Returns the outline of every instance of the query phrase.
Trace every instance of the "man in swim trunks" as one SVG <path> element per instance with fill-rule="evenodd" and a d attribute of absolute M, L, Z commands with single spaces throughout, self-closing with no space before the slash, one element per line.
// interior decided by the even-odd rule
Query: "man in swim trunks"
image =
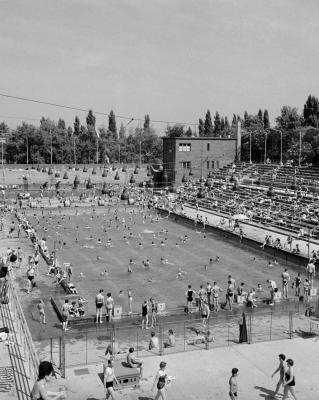
<path fill-rule="evenodd" d="M 98 294 L 97 294 L 95 298 L 96 310 L 96 323 L 103 323 L 102 317 L 102 313 L 104 302 L 104 300 L 103 289 L 100 289 Z"/>
<path fill-rule="evenodd" d="M 111 298 L 111 293 L 107 293 L 107 297 L 105 302 L 106 310 L 108 318 L 108 322 L 111 322 L 113 317 L 114 301 L 112 297 Z"/>

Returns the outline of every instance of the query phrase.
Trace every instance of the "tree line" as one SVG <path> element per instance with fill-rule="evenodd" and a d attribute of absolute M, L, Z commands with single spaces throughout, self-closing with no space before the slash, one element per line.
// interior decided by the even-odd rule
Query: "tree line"
<path fill-rule="evenodd" d="M 109 114 L 107 127 L 96 128 L 96 119 L 91 109 L 86 118 L 85 124 L 81 123 L 79 116 L 75 117 L 73 127 L 67 126 L 64 120 L 60 118 L 57 122 L 42 116 L 39 127 L 24 122 L 6 136 L 5 159 L 7 163 L 25 163 L 36 164 L 51 163 L 51 155 L 53 164 L 65 163 L 69 164 L 76 163 L 95 163 L 98 148 L 98 163 L 112 163 L 116 162 L 127 163 L 138 163 L 141 158 L 142 163 L 159 162 L 162 158 L 162 141 L 150 124 L 149 114 L 145 116 L 144 124 L 140 127 L 126 129 L 122 122 L 118 130 L 115 115 L 112 109 Z M 8 126 L 2 121 L 0 128 L 1 134 L 9 132 Z"/>
<path fill-rule="evenodd" d="M 143 124 L 134 128 L 128 126 L 133 120 L 123 124 L 118 128 L 115 113 L 111 109 L 106 126 L 97 129 L 95 115 L 90 109 L 84 123 L 76 116 L 73 125 L 67 127 L 65 121 L 60 118 L 57 122 L 44 117 L 41 118 L 39 127 L 24 122 L 7 135 L 4 158 L 7 163 L 27 163 L 34 164 L 51 163 L 51 155 L 53 163 L 90 163 L 95 162 L 98 147 L 98 163 L 139 163 L 141 158 L 142 163 L 159 163 L 162 158 L 162 141 L 151 124 L 149 115 L 145 115 Z M 166 127 L 164 134 L 167 137 L 211 137 L 232 138 L 236 137 L 237 125 L 240 120 L 242 129 L 242 159 L 247 161 L 260 162 L 265 161 L 265 148 L 267 158 L 274 162 L 290 160 L 298 162 L 300 154 L 300 138 L 301 140 L 301 162 L 306 163 L 319 164 L 319 100 L 315 96 L 309 95 L 300 114 L 296 107 L 282 106 L 280 114 L 275 119 L 275 126 L 271 129 L 268 109 L 260 110 L 255 114 L 249 114 L 245 111 L 243 117 L 234 113 L 230 123 L 227 116 L 221 116 L 217 111 L 212 118 L 212 113 L 208 109 L 204 117 L 200 117 L 197 124 L 192 127 L 181 124 Z M 0 125 L 0 133 L 10 132 L 8 126 L 3 121 Z"/>

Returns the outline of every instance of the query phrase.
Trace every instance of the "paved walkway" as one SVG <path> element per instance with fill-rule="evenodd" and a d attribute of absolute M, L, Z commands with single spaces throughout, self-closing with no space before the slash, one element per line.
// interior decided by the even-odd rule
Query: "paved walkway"
<path fill-rule="evenodd" d="M 318 337 L 307 339 L 296 339 L 255 344 L 253 345 L 245 344 L 224 348 L 175 354 L 161 358 L 157 357 L 144 358 L 145 370 L 145 380 L 141 381 L 140 387 L 120 390 L 118 394 L 118 399 L 138 400 L 154 400 L 155 394 L 150 391 L 160 362 L 163 358 L 167 363 L 167 373 L 176 378 L 167 391 L 167 399 L 182 400 L 219 400 L 228 399 L 228 381 L 231 369 L 236 366 L 239 370 L 239 399 L 251 400 L 262 399 L 270 399 L 277 382 L 278 376 L 272 379 L 271 375 L 278 365 L 278 354 L 283 353 L 295 361 L 296 392 L 298 399 L 313 400 L 318 400 L 319 384 L 317 373 L 319 369 L 319 360 L 317 356 L 319 349 Z M 81 399 L 92 400 L 104 399 L 104 391 L 99 375 L 102 371 L 102 359 L 101 363 L 83 367 L 71 368 L 67 370 L 67 391 L 69 400 L 77 400 Z"/>
<path fill-rule="evenodd" d="M 246 237 L 263 243 L 264 239 L 267 234 L 271 234 L 273 239 L 280 238 L 281 243 L 283 244 L 286 242 L 288 234 L 278 229 L 271 227 L 263 226 L 265 227 L 259 226 L 245 222 L 239 222 L 244 232 L 244 237 Z M 233 228 L 228 226 L 228 222 L 222 227 L 220 223 L 223 217 L 222 215 L 215 214 L 211 211 L 206 210 L 200 207 L 198 211 L 193 207 L 187 205 L 183 205 L 183 209 L 184 215 L 192 219 L 195 219 L 197 214 L 203 217 L 203 219 L 207 218 L 209 225 L 213 226 L 217 226 L 227 232 L 233 232 Z M 300 250 L 300 254 L 304 257 L 308 258 L 308 254 L 311 254 L 312 250 L 319 251 L 319 242 L 312 240 L 301 240 L 295 239 L 292 245 L 293 249 L 298 243 Z M 227 222 L 228 218 L 224 217 Z M 238 228 L 236 232 L 238 235 Z M 309 252 L 307 251 L 309 246 Z"/>

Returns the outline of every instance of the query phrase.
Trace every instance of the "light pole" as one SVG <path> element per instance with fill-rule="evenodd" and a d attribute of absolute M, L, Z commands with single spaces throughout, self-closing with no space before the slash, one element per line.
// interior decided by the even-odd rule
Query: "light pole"
<path fill-rule="evenodd" d="M 299 161 L 298 165 L 299 163 L 299 169 L 301 165 L 301 150 L 302 138 L 302 134 L 300 130 L 299 135 Z"/>
<path fill-rule="evenodd" d="M 131 118 L 124 127 L 124 134 L 125 136 L 126 129 L 129 124 L 133 121 L 134 121 L 134 118 Z M 140 164 L 141 162 L 141 143 L 140 144 Z M 119 145 L 119 164 L 120 162 L 120 143 Z M 141 138 L 140 141 L 141 142 Z"/>
<path fill-rule="evenodd" d="M 29 163 L 29 155 L 28 140 L 28 133 L 26 136 L 26 152 L 27 166 Z"/>
<path fill-rule="evenodd" d="M 99 139 L 97 136 L 96 141 L 96 163 L 98 166 L 99 152 L 99 145 L 98 141 Z"/>
<path fill-rule="evenodd" d="M 249 134 L 249 141 L 250 139 L 249 146 L 249 163 L 252 164 L 252 134 L 256 134 L 255 133 L 259 131 L 257 130 L 253 130 L 255 131 L 250 131 Z"/>
<path fill-rule="evenodd" d="M 50 128 L 50 139 L 51 143 L 50 156 L 51 166 L 53 162 L 53 153 L 52 138 L 52 131 Z"/>
<path fill-rule="evenodd" d="M 267 132 L 265 129 L 265 139 L 264 154 L 264 164 L 266 164 L 266 160 L 267 148 Z"/>
<path fill-rule="evenodd" d="M 73 147 L 74 159 L 74 163 L 76 166 L 76 154 L 75 139 L 75 135 L 73 132 Z"/>
<path fill-rule="evenodd" d="M 280 165 L 284 164 L 282 162 L 282 132 L 283 131 L 279 130 L 280 134 Z"/>

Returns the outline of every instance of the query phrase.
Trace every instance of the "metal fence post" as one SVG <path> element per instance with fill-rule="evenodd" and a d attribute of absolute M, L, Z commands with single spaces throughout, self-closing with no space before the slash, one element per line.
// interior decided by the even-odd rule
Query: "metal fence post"
<path fill-rule="evenodd" d="M 62 335 L 61 337 L 60 335 L 60 365 L 61 377 L 65 378 L 66 362 L 65 349 L 66 351 L 65 340 L 65 335 L 63 330 Z"/>
<path fill-rule="evenodd" d="M 186 333 L 185 320 L 184 323 L 184 352 L 186 349 L 185 347 L 186 343 Z"/>
<path fill-rule="evenodd" d="M 139 337 L 138 336 L 138 331 L 137 329 L 136 334 L 137 345 L 136 348 L 136 354 L 138 357 L 138 348 L 139 350 L 138 341 Z"/>
<path fill-rule="evenodd" d="M 250 314 L 249 317 L 249 322 L 248 326 L 249 330 L 248 335 L 248 343 L 251 344 L 252 342 L 252 335 L 253 319 L 253 314 Z"/>
<path fill-rule="evenodd" d="M 88 351 L 87 344 L 87 338 L 88 332 L 86 332 L 85 337 L 85 346 L 86 352 L 85 350 L 85 355 L 86 365 L 88 361 L 87 358 L 87 349 Z"/>
<path fill-rule="evenodd" d="M 159 328 L 159 354 L 160 356 L 163 355 L 163 328 L 162 323 L 160 323 Z"/>
<path fill-rule="evenodd" d="M 289 311 L 289 338 L 292 339 L 293 335 L 293 315 L 292 311 Z"/>

